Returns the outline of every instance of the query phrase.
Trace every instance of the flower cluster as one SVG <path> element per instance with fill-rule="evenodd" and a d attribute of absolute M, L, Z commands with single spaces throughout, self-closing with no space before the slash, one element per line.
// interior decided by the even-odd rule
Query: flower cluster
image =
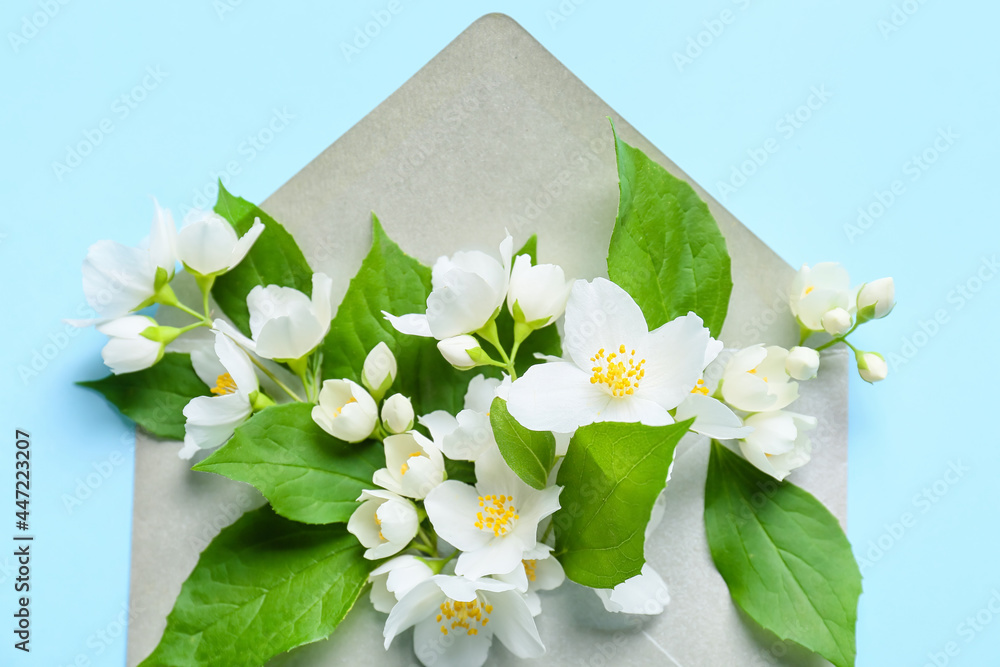
<path fill-rule="evenodd" d="M 203 582 L 227 583 L 270 596 L 253 623 L 276 627 L 264 646 L 251 644 L 238 662 L 252 664 L 331 633 L 369 580 L 371 605 L 384 614 L 385 647 L 411 627 L 415 654 L 425 664 L 477 667 L 485 663 L 494 637 L 518 658 L 537 658 L 546 651 L 536 624 L 546 593 L 570 580 L 591 588 L 609 613 L 662 614 L 670 599 L 666 580 L 646 558 L 648 543 L 669 508 L 665 490 L 678 446 L 711 447 L 705 494 L 705 525 L 712 555 L 740 605 L 753 590 L 766 591 L 791 575 L 785 556 L 821 575 L 798 586 L 828 627 L 843 626 L 846 600 L 861 593 L 849 546 L 838 523 L 821 504 L 783 480 L 810 460 L 815 417 L 795 410 L 801 384 L 821 376 L 824 351 L 841 344 L 853 350 L 860 376 L 871 384 L 887 377 L 886 363 L 880 354 L 859 350 L 848 338 L 863 324 L 887 316 L 895 304 L 891 277 L 852 287 L 846 270 L 834 262 L 802 267 L 791 283 L 788 305 L 800 328 L 796 346 L 761 343 L 729 350 L 720 339 L 732 287 L 726 243 L 703 203 L 670 176 L 634 179 L 634 169 L 662 169 L 616 137 L 622 200 L 608 254 L 608 278 L 569 280 L 561 266 L 536 263 L 531 242 L 518 254 L 508 233 L 495 252 L 459 251 L 426 267 L 394 245 L 375 219 L 373 246 L 335 315 L 332 278 L 313 271 L 282 226 L 255 207 L 222 191 L 216 210 L 240 216 L 234 223 L 213 213 L 193 212 L 178 230 L 170 213 L 156 204 L 149 241 L 136 249 L 105 240 L 90 247 L 83 268 L 84 293 L 97 318 L 85 322 L 110 337 L 101 354 L 112 371 L 106 394 L 144 427 L 168 438 L 184 434 L 181 459 L 221 447 L 194 466 L 254 485 L 271 505 L 245 514 L 233 530 L 207 548 L 178 603 L 176 618 L 209 618 L 210 626 L 164 633 L 165 656 L 179 636 L 205 654 L 247 628 L 245 616 L 224 610 Z M 257 533 L 281 548 L 240 568 L 221 567 L 244 547 L 228 537 Z M 806 626 L 771 627 L 771 618 L 763 626 L 842 665 L 824 636 L 813 642 Z M 767 500 L 785 511 L 762 512 L 744 529 L 731 521 L 733 506 L 755 511 L 762 483 L 774 488 Z M 193 320 L 182 326 L 160 326 L 149 307 L 174 308 Z M 310 630 L 296 628 L 286 642 L 281 633 L 320 605 L 325 619 Z M 200 309 L 181 302 L 180 275 L 200 290 Z M 160 405 L 162 384 L 179 378 L 172 392 L 186 400 L 168 410 Z M 744 538 L 756 529 L 767 533 L 767 551 Z M 775 604 L 768 598 L 743 607 L 750 616 Z M 846 592 L 830 610 L 829 587 Z M 805 521 L 782 524 L 790 508 Z"/>

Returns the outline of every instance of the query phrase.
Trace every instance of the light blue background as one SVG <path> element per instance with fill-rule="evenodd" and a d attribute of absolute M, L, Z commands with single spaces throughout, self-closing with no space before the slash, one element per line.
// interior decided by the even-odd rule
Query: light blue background
<path fill-rule="evenodd" d="M 471 3 L 399 2 L 400 11 L 360 52 L 346 58 L 342 48 L 389 1 L 272 3 L 201 0 L 160 4 L 7 0 L 0 14 L 2 90 L 0 259 L 3 281 L 3 450 L 12 471 L 14 428 L 28 429 L 33 436 L 33 651 L 29 658 L 11 649 L 12 557 L 0 546 L 0 663 L 123 665 L 125 644 L 120 624 L 127 595 L 132 474 L 131 427 L 96 396 L 70 383 L 103 375 L 99 354 L 102 337 L 90 330 L 70 338 L 59 319 L 82 312 L 79 266 L 89 244 L 104 237 L 135 244 L 148 232 L 151 194 L 170 207 L 190 206 L 230 160 L 239 164 L 230 189 L 260 201 L 378 104 L 475 19 L 491 10 L 509 13 L 566 65 L 793 265 L 839 259 L 858 282 L 892 274 L 897 280 L 899 305 L 890 319 L 859 331 L 858 343 L 897 357 L 889 381 L 875 387 L 851 379 L 850 536 L 866 573 L 860 612 L 858 665 L 924 665 L 954 642 L 957 656 L 938 655 L 936 663 L 975 667 L 994 661 L 1000 649 L 1000 618 L 986 610 L 975 629 L 965 620 L 985 608 L 1000 585 L 997 488 L 996 327 L 1000 285 L 985 268 L 1000 248 L 993 194 L 997 185 L 998 49 L 995 35 L 1000 9 L 996 3 L 934 0 L 766 3 L 755 0 L 657 3 L 601 0 Z M 114 129 L 78 167 L 59 178 L 52 165 L 106 118 Z M 771 137 L 778 148 L 740 187 L 725 196 L 720 184 Z M 845 229 L 897 179 L 906 189 L 860 236 Z M 277 108 L 295 119 L 253 158 L 241 143 L 266 125 Z M 778 122 L 806 102 L 814 86 L 831 94 L 792 135 Z M 117 99 L 142 83 L 148 67 L 167 73 L 126 116 Z M 958 135 L 925 171 L 913 172 L 912 157 L 932 148 L 938 132 Z M 53 16 L 23 44 L 10 41 L 46 5 Z M 689 64 L 676 64 L 691 38 L 704 44 Z M 0 498 L 12 500 L 12 472 L 0 474 Z M 35 360 L 37 375 L 20 377 Z M 977 289 L 967 300 L 956 288 Z M 928 327 L 937 312 L 946 323 Z"/>

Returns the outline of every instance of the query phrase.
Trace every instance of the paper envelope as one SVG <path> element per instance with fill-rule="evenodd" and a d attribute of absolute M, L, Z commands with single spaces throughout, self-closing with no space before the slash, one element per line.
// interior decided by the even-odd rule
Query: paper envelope
<path fill-rule="evenodd" d="M 622 137 L 682 179 L 691 180 L 510 18 L 492 13 L 477 21 L 399 89 L 261 205 L 294 234 L 314 270 L 333 276 L 335 296 L 342 295 L 370 246 L 372 210 L 403 249 L 428 264 L 459 249 L 476 248 L 495 253 L 506 228 L 515 238 L 515 248 L 537 232 L 539 260 L 561 264 L 572 279 L 606 276 L 606 253 L 616 214 L 618 190 L 613 141 L 607 116 L 613 119 Z M 667 581 L 671 600 L 663 615 L 647 617 L 606 613 L 594 593 L 569 582 L 557 591 L 545 593 L 538 628 L 549 652 L 529 665 L 678 665 L 689 667 L 744 665 L 820 665 L 829 664 L 760 630 L 733 603 L 708 554 L 703 519 L 703 493 L 708 450 L 705 439 L 689 437 L 680 445 L 668 490 L 666 519 L 647 545 L 647 560 Z M 159 442 L 140 431 L 137 438 L 128 665 L 136 665 L 156 646 L 179 589 L 212 536 L 262 499 L 251 487 L 207 473 L 192 472 L 177 456 L 178 446 Z M 793 346 L 798 332 L 787 306 L 786 291 L 794 271 L 694 182 L 727 237 L 735 285 L 722 338 L 729 348 L 760 342 Z M 802 386 L 802 398 L 792 408 L 820 418 L 813 435 L 814 460 L 790 479 L 813 493 L 844 523 L 846 514 L 847 355 L 825 352 L 819 378 Z M 365 595 L 331 638 L 275 658 L 275 665 L 416 665 L 410 632 L 397 639 L 387 653 L 382 646 L 383 615 L 374 611 Z M 512 665 L 520 662 L 495 641 L 487 665 Z"/>

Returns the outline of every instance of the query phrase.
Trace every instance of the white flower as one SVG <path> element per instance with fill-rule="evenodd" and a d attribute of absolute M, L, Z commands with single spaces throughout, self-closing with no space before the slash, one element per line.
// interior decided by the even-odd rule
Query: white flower
<path fill-rule="evenodd" d="M 763 412 L 746 417 L 746 425 L 753 426 L 754 432 L 739 442 L 740 450 L 748 461 L 762 471 L 781 481 L 793 470 L 804 465 L 810 460 L 811 444 L 806 433 L 817 425 L 817 420 L 813 417 L 787 411 L 780 410 L 772 412 Z"/>
<path fill-rule="evenodd" d="M 666 583 L 651 565 L 647 562 L 642 565 L 640 574 L 626 580 L 612 589 L 594 589 L 607 611 L 619 613 L 651 615 L 656 615 L 663 612 L 670 599 Z M 648 544 L 650 537 L 659 526 L 665 514 L 666 504 L 665 493 L 661 492 L 653 506 L 650 518 L 644 533 L 645 544 Z"/>
<path fill-rule="evenodd" d="M 866 284 L 861 288 L 858 294 L 857 305 L 860 315 L 866 319 L 880 319 L 889 314 L 895 305 L 894 283 L 893 278 L 889 277 L 876 280 Z"/>
<path fill-rule="evenodd" d="M 805 328 L 814 331 L 825 330 L 821 320 L 825 313 L 836 308 L 840 308 L 851 311 L 855 302 L 854 294 L 850 287 L 849 275 L 845 268 L 838 263 L 826 262 L 810 267 L 803 265 L 793 280 L 790 288 L 789 303 L 791 311 Z"/>
<path fill-rule="evenodd" d="M 162 358 L 164 351 L 164 342 L 153 340 L 142 335 L 145 331 L 158 328 L 158 324 L 154 319 L 144 316 L 132 315 L 118 318 L 98 325 L 97 330 L 111 338 L 101 352 L 104 361 L 114 374 L 131 373 L 151 367 Z"/>
<path fill-rule="evenodd" d="M 750 428 L 745 426 L 742 419 L 733 412 L 727 405 L 708 394 L 708 386 L 704 384 L 698 384 L 676 409 L 675 417 L 677 421 L 684 421 L 693 417 L 696 421 L 690 426 L 691 431 L 716 439 L 731 439 L 744 437 L 751 432 Z"/>
<path fill-rule="evenodd" d="M 464 401 L 464 408 L 455 417 L 443 409 L 420 417 L 419 422 L 428 428 L 435 443 L 448 459 L 474 461 L 488 448 L 496 446 L 489 414 L 491 405 L 501 385 L 501 381 L 478 375 L 469 382 Z"/>
<path fill-rule="evenodd" d="M 165 287 L 174 274 L 175 262 L 174 242 L 176 231 L 172 217 L 169 211 L 160 207 L 154 200 L 156 210 L 149 237 L 149 247 L 129 247 L 114 241 L 102 240 L 90 246 L 82 267 L 84 292 L 87 303 L 97 314 L 97 318 L 89 320 L 68 320 L 72 325 L 81 327 L 120 317 L 151 304 L 154 297 L 159 290 Z"/>
<path fill-rule="evenodd" d="M 539 545 L 547 548 L 545 554 L 536 558 L 523 560 L 511 573 L 493 575 L 495 579 L 513 584 L 520 591 L 525 593 L 525 600 L 533 616 L 538 616 L 541 612 L 541 600 L 537 592 L 559 588 L 565 580 L 565 573 L 559 561 L 551 555 L 551 548 L 546 545 Z"/>
<path fill-rule="evenodd" d="M 363 365 L 362 376 L 362 382 L 377 400 L 381 398 L 388 391 L 397 376 L 397 362 L 392 352 L 385 342 L 379 342 L 367 355 Z"/>
<path fill-rule="evenodd" d="M 610 589 L 595 589 L 607 611 L 630 614 L 656 615 L 663 612 L 670 599 L 666 583 L 654 568 L 648 562 L 643 564 L 641 573 Z"/>
<path fill-rule="evenodd" d="M 823 314 L 821 318 L 821 323 L 824 331 L 834 336 L 837 336 L 848 332 L 851 328 L 853 321 L 851 313 L 847 310 L 843 308 L 838 307 L 830 310 Z"/>
<path fill-rule="evenodd" d="M 820 364 L 820 354 L 814 349 L 806 347 L 797 346 L 790 349 L 786 361 L 785 368 L 790 377 L 799 381 L 805 381 L 816 377 Z"/>
<path fill-rule="evenodd" d="M 322 341 L 329 329 L 331 320 L 331 308 L 330 301 L 332 282 L 324 273 L 314 273 L 312 280 L 312 298 L 293 288 L 271 285 L 254 287 L 247 296 L 252 342 L 239 335 L 238 340 L 246 347 L 262 357 L 281 361 L 301 359 L 313 351 Z"/>
<path fill-rule="evenodd" d="M 398 393 L 387 398 L 383 404 L 382 409 L 382 422 L 390 433 L 397 434 L 401 434 L 413 428 L 415 414 L 410 399 Z"/>
<path fill-rule="evenodd" d="M 572 361 L 557 361 L 533 366 L 510 386 L 508 406 L 511 415 L 529 430 L 570 432 L 581 426 L 599 421 L 639 422 L 652 426 L 674 423 L 669 411 L 677 407 L 695 388 L 704 368 L 721 350 L 722 344 L 712 339 L 701 319 L 692 313 L 675 319 L 650 332 L 640 308 L 622 288 L 605 279 L 597 278 L 593 282 L 575 281 L 567 306 L 563 346 Z"/>
<path fill-rule="evenodd" d="M 406 433 L 388 436 L 384 440 L 384 445 L 387 467 L 376 471 L 373 475 L 373 482 L 386 489 L 410 498 L 422 499 L 433 489 L 444 481 L 445 473 L 443 456 L 434 443 L 414 430 Z"/>
<path fill-rule="evenodd" d="M 881 354 L 874 352 L 857 352 L 856 356 L 859 372 L 863 380 L 870 383 L 878 382 L 883 380 L 887 377 L 888 371 L 888 367 L 884 358 Z"/>
<path fill-rule="evenodd" d="M 394 493 L 382 490 L 364 490 L 358 500 L 361 504 L 347 522 L 347 530 L 356 536 L 366 549 L 364 557 L 373 561 L 391 556 L 406 548 L 417 534 L 419 521 L 416 509 L 413 503 Z"/>
<path fill-rule="evenodd" d="M 498 638 L 511 653 L 520 658 L 538 658 L 545 652 L 532 616 L 523 596 L 511 584 L 489 579 L 470 579 L 456 576 L 437 575 L 418 584 L 402 597 L 389 614 L 384 628 L 385 648 L 389 647 L 395 636 L 415 625 L 414 648 L 417 657 L 425 664 L 440 667 L 479 667 L 485 662 L 494 636 Z"/>
<path fill-rule="evenodd" d="M 783 409 L 798 397 L 798 384 L 790 379 L 785 367 L 789 352 L 777 346 L 764 347 L 761 343 L 738 351 L 731 359 L 725 369 L 721 382 L 721 394 L 726 403 L 736 408 L 749 412 Z"/>
<path fill-rule="evenodd" d="M 252 364 L 246 353 L 232 340 L 221 332 L 215 331 L 215 352 L 226 372 L 217 377 L 215 387 L 210 390 L 215 396 L 196 397 L 185 406 L 183 413 L 186 418 L 184 445 L 179 454 L 182 459 L 190 459 L 199 449 L 210 449 L 220 446 L 231 438 L 236 428 L 251 416 L 259 388 L 259 382 Z"/>
<path fill-rule="evenodd" d="M 389 613 L 398 601 L 416 585 L 431 578 L 434 574 L 433 570 L 422 560 L 412 555 L 401 555 L 387 561 L 371 572 L 369 579 L 372 585 L 370 593 L 370 599 L 375 609 L 383 613 Z"/>
<path fill-rule="evenodd" d="M 520 255 L 515 258 L 510 279 L 509 289 L 506 299 L 508 308 L 516 322 L 535 323 L 533 328 L 540 328 L 548 325 L 560 317 L 564 311 L 572 284 L 567 282 L 562 268 L 552 264 L 544 264 L 532 266 L 530 255 Z"/>
<path fill-rule="evenodd" d="M 432 270 L 432 293 L 427 297 L 426 314 L 409 314 L 398 317 L 382 311 L 387 320 L 401 333 L 435 338 L 440 340 L 477 331 L 490 321 L 504 302 L 510 280 L 511 260 L 513 241 L 509 234 L 500 244 L 500 261 L 481 251 L 464 251 L 456 253 L 451 257 L 439 257 Z"/>
<path fill-rule="evenodd" d="M 497 447 L 482 452 L 475 464 L 477 482 L 475 487 L 455 480 L 446 481 L 435 488 L 425 499 L 425 509 L 438 535 L 461 551 L 455 566 L 456 574 L 475 578 L 491 574 L 510 573 L 524 559 L 538 558 L 548 547 L 538 542 L 536 533 L 539 522 L 559 509 L 560 486 L 551 486 L 538 491 L 525 483 L 508 467 Z"/>
<path fill-rule="evenodd" d="M 472 354 L 476 354 L 476 350 L 481 350 L 481 346 L 472 335 L 463 334 L 440 340 L 437 344 L 438 349 L 447 362 L 460 370 L 467 370 L 476 366 L 477 362 L 473 359 Z"/>
<path fill-rule="evenodd" d="M 213 276 L 229 271 L 241 262 L 265 228 L 258 217 L 244 236 L 240 239 L 230 223 L 212 211 L 193 210 L 186 217 L 184 225 L 177 235 L 176 245 L 178 258 L 188 270 L 203 276 Z"/>
<path fill-rule="evenodd" d="M 378 407 L 373 398 L 359 384 L 347 379 L 324 381 L 318 399 L 318 403 L 312 410 L 311 415 L 313 419 L 324 431 L 341 440 L 352 443 L 363 441 L 370 436 L 375 429 L 378 419 Z"/>

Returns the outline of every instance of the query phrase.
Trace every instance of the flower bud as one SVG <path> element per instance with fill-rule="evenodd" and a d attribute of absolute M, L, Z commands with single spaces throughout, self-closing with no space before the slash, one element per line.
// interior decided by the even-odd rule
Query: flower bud
<path fill-rule="evenodd" d="M 391 386 L 397 376 L 397 363 L 393 354 L 385 342 L 380 342 L 370 351 L 365 360 L 362 373 L 362 382 L 376 400 L 380 399 Z"/>
<path fill-rule="evenodd" d="M 347 379 L 325 381 L 319 395 L 319 402 L 313 409 L 311 414 L 313 419 L 324 431 L 341 440 L 348 442 L 359 442 L 369 437 L 375 429 L 378 419 L 378 408 L 374 399 L 359 385 Z"/>
<path fill-rule="evenodd" d="M 796 380 L 803 381 L 811 379 L 815 377 L 818 371 L 820 364 L 820 355 L 815 349 L 798 346 L 791 349 L 786 360 L 786 370 L 791 377 Z"/>
<path fill-rule="evenodd" d="M 876 280 L 865 284 L 859 292 L 857 302 L 859 317 L 862 321 L 873 319 L 879 319 L 888 315 L 895 305 L 894 284 L 893 278 L 889 277 Z"/>
<path fill-rule="evenodd" d="M 508 308 L 516 323 L 528 324 L 533 328 L 540 328 L 548 325 L 563 314 L 572 284 L 567 282 L 562 268 L 556 265 L 546 264 L 532 266 L 530 255 L 520 255 L 515 258 L 506 299 Z"/>
<path fill-rule="evenodd" d="M 479 356 L 483 351 L 479 344 L 473 336 L 465 334 L 447 338 L 438 342 L 437 346 L 443 357 L 458 370 L 467 370 L 476 366 L 477 362 L 471 355 L 475 354 Z"/>
<path fill-rule="evenodd" d="M 392 492 L 380 490 L 364 490 L 358 500 L 361 504 L 348 521 L 347 530 L 356 536 L 367 550 L 363 556 L 368 559 L 378 560 L 395 554 L 404 549 L 418 532 L 419 518 L 413 503 Z"/>
<path fill-rule="evenodd" d="M 165 343 L 145 335 L 147 330 L 157 337 L 158 329 L 172 329 L 168 327 L 159 327 L 156 321 L 149 317 L 138 315 L 131 315 L 112 320 L 97 327 L 99 331 L 111 338 L 102 350 L 102 359 L 114 374 L 131 373 L 149 368 L 158 362 L 163 356 Z"/>
<path fill-rule="evenodd" d="M 835 308 L 828 311 L 822 316 L 821 321 L 823 327 L 826 332 L 834 336 L 840 335 L 849 331 L 852 325 L 852 319 L 850 314 L 845 308 Z"/>
<path fill-rule="evenodd" d="M 401 394 L 397 393 L 387 398 L 382 407 L 382 422 L 390 433 L 397 434 L 403 433 L 411 429 L 414 424 L 415 414 L 410 399 Z"/>
<path fill-rule="evenodd" d="M 882 355 L 876 352 L 867 352 L 857 351 L 856 357 L 859 373 L 863 380 L 869 383 L 873 383 L 881 381 L 887 377 L 888 371 L 887 363 Z"/>

